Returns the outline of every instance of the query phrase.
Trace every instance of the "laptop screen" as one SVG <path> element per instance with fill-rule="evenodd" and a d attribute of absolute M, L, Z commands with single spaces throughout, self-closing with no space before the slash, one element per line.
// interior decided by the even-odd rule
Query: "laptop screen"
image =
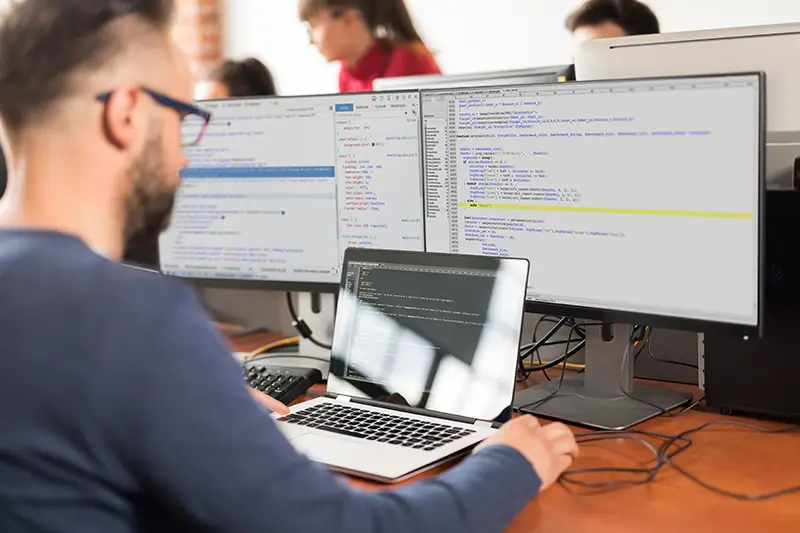
<path fill-rule="evenodd" d="M 499 420 L 508 417 L 513 397 L 527 278 L 528 260 L 406 252 L 392 252 L 372 250 L 347 250 L 336 319 L 328 393 L 381 401 L 480 420 Z"/>

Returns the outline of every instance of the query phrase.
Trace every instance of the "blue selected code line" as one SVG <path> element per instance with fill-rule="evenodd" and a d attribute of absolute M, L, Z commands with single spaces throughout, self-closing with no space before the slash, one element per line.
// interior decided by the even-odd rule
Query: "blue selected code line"
<path fill-rule="evenodd" d="M 203 167 L 187 168 L 181 171 L 181 178 L 335 178 L 335 166 L 326 167 Z"/>

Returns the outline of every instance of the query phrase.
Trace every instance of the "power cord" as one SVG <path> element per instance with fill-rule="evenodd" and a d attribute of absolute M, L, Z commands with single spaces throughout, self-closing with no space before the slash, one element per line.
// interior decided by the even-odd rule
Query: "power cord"
<path fill-rule="evenodd" d="M 567 470 L 558 481 L 565 486 L 576 486 L 597 492 L 614 490 L 631 486 L 643 485 L 654 481 L 663 468 L 670 467 L 688 480 L 704 489 L 722 496 L 744 501 L 763 501 L 773 499 L 800 492 L 800 484 L 771 492 L 751 494 L 737 492 L 714 485 L 700 478 L 675 462 L 675 458 L 694 444 L 690 436 L 701 432 L 713 426 L 726 425 L 760 432 L 766 434 L 787 434 L 800 432 L 800 427 L 794 427 L 772 430 L 737 421 L 718 420 L 710 421 L 672 436 L 652 432 L 631 430 L 622 432 L 602 431 L 577 434 L 576 439 L 579 444 L 612 440 L 627 440 L 639 443 L 654 456 L 649 466 L 636 468 L 614 467 L 601 467 Z M 597 481 L 593 479 L 602 474 L 612 474 L 616 479 Z M 646 439 L 663 442 L 659 449 Z M 684 411 L 694 407 L 700 400 Z"/>
<path fill-rule="evenodd" d="M 289 311 L 293 321 L 293 325 L 303 338 L 307 339 L 315 345 L 323 349 L 330 350 L 332 346 L 322 343 L 313 337 L 313 332 L 305 321 L 299 317 L 294 305 L 291 292 L 286 292 Z"/>
<path fill-rule="evenodd" d="M 577 325 L 573 319 L 565 317 L 554 317 L 546 314 L 538 320 L 534 329 L 532 343 L 522 347 L 519 362 L 518 382 L 522 382 L 528 379 L 532 373 L 541 371 L 547 380 L 552 381 L 546 371 L 563 363 L 583 349 L 585 342 L 585 332 L 581 325 Z M 545 346 L 567 345 L 564 355 L 550 362 L 543 362 L 539 350 Z M 566 340 L 551 341 L 550 339 L 564 326 L 571 326 L 570 334 Z M 541 339 L 537 339 L 539 327 L 544 323 L 551 323 L 555 324 Z M 578 332 L 579 339 L 572 338 L 573 332 Z M 571 349 L 568 346 L 577 341 L 579 344 Z M 533 361 L 534 355 L 538 361 L 538 366 Z M 525 360 L 531 358 L 530 363 Z"/>
<path fill-rule="evenodd" d="M 675 365 L 676 366 L 680 366 L 697 370 L 699 367 L 698 365 L 684 362 L 660 358 L 654 355 L 652 349 L 653 335 L 653 331 L 648 331 L 648 337 L 647 341 L 635 355 L 634 362 L 638 361 L 640 355 L 646 351 L 649 358 L 659 363 Z M 649 325 L 646 329 L 650 330 Z"/>
<path fill-rule="evenodd" d="M 570 329 L 565 349 L 564 355 L 550 364 L 561 365 L 561 372 L 557 387 L 550 394 L 543 398 L 534 402 L 516 407 L 517 412 L 533 407 L 536 407 L 548 401 L 557 395 L 561 390 L 566 372 L 566 367 L 567 361 L 571 355 L 570 344 L 573 341 L 572 336 L 575 330 L 579 328 L 583 328 L 589 326 L 601 326 L 605 324 L 599 323 L 595 323 L 573 324 Z M 578 343 L 582 346 L 585 341 L 585 338 Z"/>
<path fill-rule="evenodd" d="M 674 462 L 674 457 L 686 449 L 681 447 L 677 452 L 669 453 L 670 448 L 676 440 L 689 440 L 689 436 L 700 432 L 712 426 L 731 426 L 750 430 L 765 434 L 787 434 L 800 432 L 800 427 L 795 426 L 791 427 L 771 430 L 750 424 L 731 420 L 717 420 L 707 422 L 701 425 L 683 432 L 674 437 L 662 447 L 661 454 L 668 465 L 693 483 L 716 494 L 738 500 L 755 502 L 773 499 L 800 492 L 800 485 L 797 485 L 774 491 L 762 493 L 750 494 L 737 492 L 719 487 L 701 479 Z"/>
<path fill-rule="evenodd" d="M 634 396 L 625 389 L 622 382 L 622 378 L 625 368 L 629 361 L 631 348 L 631 344 L 636 350 L 637 344 L 641 346 L 634 357 L 634 364 L 637 357 L 647 346 L 650 340 L 651 331 L 649 326 L 635 326 L 630 341 L 625 350 L 620 367 L 619 380 L 619 387 L 621 392 L 627 397 L 635 401 L 656 409 L 661 417 L 673 418 L 679 416 L 695 406 L 700 402 L 698 401 L 683 409 L 676 414 L 671 413 L 670 411 L 652 402 Z M 640 333 L 638 328 L 642 328 Z"/>
<path fill-rule="evenodd" d="M 643 485 L 653 481 L 666 463 L 661 451 L 646 439 L 658 440 L 666 443 L 679 442 L 683 443 L 671 454 L 674 456 L 688 448 L 693 442 L 687 438 L 674 439 L 675 437 L 647 431 L 631 430 L 622 432 L 608 431 L 600 431 L 580 434 L 576 435 L 576 441 L 580 444 L 613 440 L 629 440 L 640 444 L 652 454 L 654 459 L 652 466 L 634 468 L 614 467 L 600 467 L 568 470 L 561 477 L 559 481 L 563 484 L 576 486 L 597 491 L 613 490 L 625 487 Z M 595 477 L 601 474 L 628 475 L 631 477 L 606 481 L 597 481 L 581 479 L 583 477 Z"/>
<path fill-rule="evenodd" d="M 649 357 L 653 360 L 662 363 L 685 367 L 697 370 L 699 369 L 699 365 L 684 362 L 665 359 L 662 359 L 654 355 L 652 349 L 652 339 L 653 335 L 651 333 L 648 339 L 647 346 L 647 352 Z"/>

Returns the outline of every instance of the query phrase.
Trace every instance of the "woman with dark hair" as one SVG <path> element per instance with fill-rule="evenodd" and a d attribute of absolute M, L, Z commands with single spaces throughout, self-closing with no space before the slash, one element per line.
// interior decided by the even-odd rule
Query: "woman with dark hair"
<path fill-rule="evenodd" d="M 411 16 L 403 0 L 299 0 L 299 18 L 308 24 L 311 41 L 328 61 L 339 61 L 341 65 L 339 80 L 340 92 L 370 91 L 374 80 L 380 78 L 441 74 L 439 67 L 414 26 Z"/>
<path fill-rule="evenodd" d="M 268 68 L 260 60 L 253 58 L 249 58 L 242 61 L 227 60 L 208 75 L 206 80 L 197 85 L 195 96 L 196 100 L 202 100 L 216 98 L 263 96 L 273 96 L 277 94 L 273 78 Z"/>

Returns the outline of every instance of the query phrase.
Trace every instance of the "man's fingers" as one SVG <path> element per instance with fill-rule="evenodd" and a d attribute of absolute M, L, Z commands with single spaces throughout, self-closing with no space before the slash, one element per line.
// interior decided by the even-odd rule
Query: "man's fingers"
<path fill-rule="evenodd" d="M 554 423 L 543 428 L 543 433 L 550 444 L 553 451 L 558 454 L 568 455 L 574 458 L 578 455 L 579 448 L 574 436 L 570 429 L 562 424 Z"/>
<path fill-rule="evenodd" d="M 521 420 L 525 423 L 531 427 L 536 428 L 542 427 L 539 421 L 536 417 L 535 417 L 531 415 L 524 415 L 519 419 Z"/>
<path fill-rule="evenodd" d="M 566 470 L 570 468 L 574 460 L 570 455 L 558 455 L 554 460 L 554 465 L 557 470 L 559 476 L 565 472 Z"/>
<path fill-rule="evenodd" d="M 572 435 L 572 431 L 568 427 L 562 423 L 555 422 L 547 425 L 543 427 L 543 431 L 545 438 L 552 439 L 558 438 L 566 436 Z"/>
<path fill-rule="evenodd" d="M 280 415 L 286 415 L 290 413 L 289 408 L 285 405 L 272 397 L 254 389 L 250 388 L 249 390 L 258 403 L 271 411 Z"/>

